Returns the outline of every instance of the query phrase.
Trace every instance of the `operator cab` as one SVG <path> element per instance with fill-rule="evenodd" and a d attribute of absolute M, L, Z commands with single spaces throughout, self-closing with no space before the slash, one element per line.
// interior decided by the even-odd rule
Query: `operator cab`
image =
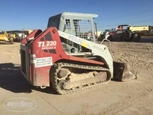
<path fill-rule="evenodd" d="M 55 27 L 60 31 L 67 33 L 73 36 L 73 35 L 78 37 L 81 38 L 91 41 L 96 42 L 95 36 L 96 32 L 97 34 L 96 29 L 97 31 L 96 26 L 94 22 L 94 18 L 99 16 L 96 14 L 79 13 L 67 12 L 63 12 L 63 13 L 53 16 L 49 18 L 47 27 Z M 76 53 L 84 51 L 86 51 L 85 48 L 75 43 L 74 42 L 67 39 L 61 38 L 62 45 L 65 51 L 71 53 Z"/>
<path fill-rule="evenodd" d="M 79 13 L 65 12 L 62 13 L 51 17 L 50 16 L 47 27 L 55 27 L 60 31 L 73 35 L 77 36 L 78 37 L 86 39 L 91 41 L 95 41 L 96 26 L 93 20 L 95 18 L 99 16 L 96 14 Z"/>

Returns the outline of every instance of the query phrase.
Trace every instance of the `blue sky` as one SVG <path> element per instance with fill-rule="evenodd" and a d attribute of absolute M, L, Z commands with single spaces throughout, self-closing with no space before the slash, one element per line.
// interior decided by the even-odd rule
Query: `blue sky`
<path fill-rule="evenodd" d="M 106 29 L 116 28 L 119 24 L 142 25 L 153 25 L 153 0 L 0 0 L 0 9 L 1 13 L 0 18 L 0 30 L 11 30 L 32 29 L 39 29 L 37 28 L 44 30 L 47 26 L 48 18 L 51 16 L 58 14 L 62 12 L 72 12 L 89 13 L 98 14 L 98 17 L 94 20 L 97 24 L 98 30 L 102 30 L 102 31 Z"/>

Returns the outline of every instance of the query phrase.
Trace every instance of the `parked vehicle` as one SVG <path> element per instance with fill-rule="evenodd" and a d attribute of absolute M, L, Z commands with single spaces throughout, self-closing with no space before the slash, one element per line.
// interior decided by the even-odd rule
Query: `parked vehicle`
<path fill-rule="evenodd" d="M 127 25 L 119 25 L 117 30 L 115 31 L 110 32 L 110 36 L 107 38 L 111 41 L 131 41 L 138 42 L 140 40 L 141 36 L 139 33 L 132 32 L 129 28 L 131 26 Z"/>
<path fill-rule="evenodd" d="M 13 35 L 14 36 L 13 39 L 14 42 L 19 42 L 25 37 L 30 34 L 33 30 L 10 30 L 12 31 L 7 31 L 7 33 Z"/>
<path fill-rule="evenodd" d="M 1 31 L 3 32 L 0 32 L 0 42 L 3 43 L 9 43 L 13 44 L 13 40 L 15 36 L 13 35 L 15 34 L 9 34 L 5 31 Z"/>
<path fill-rule="evenodd" d="M 142 35 L 153 35 L 153 26 L 145 25 L 147 26 L 130 26 L 130 28 L 129 29 L 133 32 L 138 33 Z"/>
<path fill-rule="evenodd" d="M 130 72 L 127 65 L 124 63 L 118 62 L 114 62 L 107 46 L 95 42 L 95 30 L 94 26 L 93 19 L 99 15 L 95 15 L 97 14 L 76 13 L 65 12 L 49 18 L 48 25 L 47 29 L 43 31 L 39 29 L 35 30 L 25 38 L 21 42 L 20 48 L 21 60 L 21 70 L 24 76 L 32 85 L 41 87 L 42 88 L 52 86 L 57 93 L 62 94 L 66 94 L 93 87 L 105 84 L 113 78 L 123 81 L 132 77 L 133 78 L 136 76 Z"/>

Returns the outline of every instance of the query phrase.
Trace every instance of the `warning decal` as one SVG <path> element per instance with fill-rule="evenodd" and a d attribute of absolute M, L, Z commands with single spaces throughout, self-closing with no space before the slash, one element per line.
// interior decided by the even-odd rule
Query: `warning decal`
<path fill-rule="evenodd" d="M 36 58 L 35 65 L 35 67 L 41 67 L 48 66 L 52 65 L 52 57 L 47 57 L 43 58 Z"/>

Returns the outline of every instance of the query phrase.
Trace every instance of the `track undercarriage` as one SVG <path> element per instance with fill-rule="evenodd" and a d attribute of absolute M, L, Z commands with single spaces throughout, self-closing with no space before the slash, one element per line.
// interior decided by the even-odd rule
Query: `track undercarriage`
<path fill-rule="evenodd" d="M 51 81 L 52 85 L 55 90 L 56 91 L 60 94 L 66 94 L 89 88 L 101 85 L 102 84 L 106 83 L 111 80 L 111 75 L 109 69 L 102 67 L 102 66 L 82 64 L 72 63 L 58 62 L 52 67 L 51 74 Z"/>

